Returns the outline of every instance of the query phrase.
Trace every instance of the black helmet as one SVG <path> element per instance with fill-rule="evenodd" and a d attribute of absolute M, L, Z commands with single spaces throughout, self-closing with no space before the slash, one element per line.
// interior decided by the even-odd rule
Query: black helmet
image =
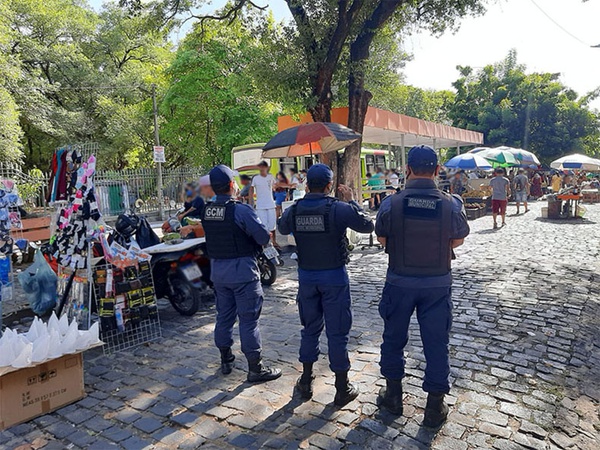
<path fill-rule="evenodd" d="M 139 218 L 134 215 L 122 214 L 118 216 L 115 224 L 115 228 L 117 232 L 121 235 L 125 237 L 129 237 L 133 236 L 136 232 L 138 228 L 139 224 Z"/>

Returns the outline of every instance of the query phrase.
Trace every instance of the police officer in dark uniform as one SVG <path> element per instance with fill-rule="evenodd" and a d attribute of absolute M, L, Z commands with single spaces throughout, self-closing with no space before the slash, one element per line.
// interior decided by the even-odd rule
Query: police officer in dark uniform
<path fill-rule="evenodd" d="M 416 308 L 426 362 L 423 388 L 428 394 L 423 425 L 436 428 L 445 422 L 449 409 L 444 402 L 444 395 L 449 392 L 449 335 L 452 319 L 451 287 L 452 283 L 451 264 L 453 249 L 461 245 L 470 231 L 461 198 L 444 193 L 437 188 L 434 180 L 439 170 L 437 155 L 431 147 L 419 146 L 411 149 L 408 155 L 408 177 L 405 190 L 386 199 L 382 204 L 377 216 L 375 231 L 389 256 L 389 265 L 379 310 L 384 322 L 383 342 L 381 346 L 381 373 L 386 379 L 386 385 L 379 393 L 378 403 L 395 414 L 402 415 L 402 379 L 405 374 L 404 349 L 408 341 L 408 330 L 411 317 Z"/>
<path fill-rule="evenodd" d="M 272 380 L 281 376 L 281 370 L 264 367 L 261 358 L 261 341 L 259 322 L 263 300 L 263 293 L 260 281 L 260 276 L 256 258 L 270 239 L 270 234 L 249 205 L 239 203 L 234 200 L 235 188 L 232 171 L 228 166 L 220 165 L 213 168 L 209 174 L 211 186 L 216 195 L 216 201 L 206 204 L 202 218 L 208 255 L 211 260 L 212 268 L 211 278 L 214 284 L 217 314 L 214 334 L 215 342 L 221 353 L 221 369 L 223 374 L 231 373 L 235 358 L 231 350 L 233 343 L 233 327 L 238 317 L 242 351 L 247 358 L 249 369 L 247 378 L 249 382 L 260 382 Z"/>
<path fill-rule="evenodd" d="M 325 326 L 328 341 L 330 368 L 335 374 L 336 393 L 334 403 L 341 407 L 358 397 L 358 389 L 347 380 L 350 363 L 347 347 L 352 320 L 350 289 L 346 265 L 349 259 L 348 242 L 346 236 L 347 227 L 366 234 L 372 232 L 374 227 L 371 219 L 352 198 L 352 190 L 341 184 L 338 189 L 342 202 L 328 195 L 333 187 L 333 172 L 327 165 L 315 164 L 309 170 L 307 176 L 308 194 L 286 210 L 279 222 L 279 230 L 284 236 L 293 233 L 297 245 L 299 286 L 297 299 L 302 328 L 299 359 L 303 366 L 303 373 L 296 385 L 297 390 L 304 399 L 312 398 L 313 364 L 318 360 L 320 335 Z"/>

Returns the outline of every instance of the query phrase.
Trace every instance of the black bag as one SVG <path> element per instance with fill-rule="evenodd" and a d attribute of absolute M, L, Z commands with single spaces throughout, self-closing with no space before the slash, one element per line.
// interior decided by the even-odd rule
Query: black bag
<path fill-rule="evenodd" d="M 142 217 L 139 220 L 136 236 L 137 243 L 142 249 L 156 245 L 160 243 L 160 239 L 151 227 L 146 218 Z"/>

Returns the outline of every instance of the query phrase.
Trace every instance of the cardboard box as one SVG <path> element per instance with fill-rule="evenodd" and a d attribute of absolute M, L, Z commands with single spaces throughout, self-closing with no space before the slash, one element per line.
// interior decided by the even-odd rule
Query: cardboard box
<path fill-rule="evenodd" d="M 0 431 L 14 425 L 25 422 L 79 400 L 85 396 L 83 374 L 83 363 L 82 352 L 63 356 L 36 366 L 15 370 L 0 377 Z"/>

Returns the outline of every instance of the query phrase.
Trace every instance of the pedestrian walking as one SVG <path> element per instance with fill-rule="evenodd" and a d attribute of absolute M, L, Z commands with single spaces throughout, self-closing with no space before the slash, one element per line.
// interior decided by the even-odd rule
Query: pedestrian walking
<path fill-rule="evenodd" d="M 263 294 L 257 260 L 263 246 L 269 243 L 269 232 L 259 219 L 255 211 L 250 206 L 234 201 L 235 190 L 234 173 L 228 166 L 218 165 L 211 170 L 209 174 L 212 189 L 216 195 L 215 201 L 207 204 L 204 210 L 202 223 L 205 231 L 207 252 L 212 264 L 211 278 L 214 285 L 217 312 L 214 336 L 215 343 L 221 354 L 221 372 L 226 375 L 232 372 L 235 358 L 232 352 L 234 323 L 239 319 L 239 331 L 242 350 L 248 361 L 248 370 L 247 381 L 252 382 L 260 382 L 272 380 L 281 376 L 281 370 L 265 367 L 261 357 L 262 346 L 259 322 L 263 301 Z"/>
<path fill-rule="evenodd" d="M 502 226 L 506 226 L 506 212 L 508 201 L 510 194 L 510 180 L 505 177 L 505 170 L 502 168 L 497 168 L 494 172 L 495 177 L 490 180 L 490 185 L 492 188 L 492 198 L 493 228 L 498 229 L 497 220 L 497 216 L 500 215 L 502 220 Z"/>
<path fill-rule="evenodd" d="M 303 372 L 295 387 L 303 399 L 312 398 L 313 366 L 319 355 L 319 339 L 324 327 L 328 341 L 330 369 L 335 373 L 336 393 L 334 403 L 341 407 L 358 397 L 358 389 L 348 381 L 350 362 L 347 348 L 352 321 L 350 288 L 346 265 L 349 258 L 348 241 L 346 237 L 347 227 L 366 234 L 373 231 L 372 220 L 353 199 L 353 191 L 343 184 L 338 187 L 340 201 L 329 196 L 333 183 L 333 173 L 327 165 L 315 164 L 309 170 L 307 176 L 307 186 L 309 193 L 285 211 L 279 222 L 279 232 L 285 235 L 293 233 L 297 244 L 299 286 L 297 300 L 302 329 L 299 359 L 303 366 Z"/>
<path fill-rule="evenodd" d="M 516 201 L 517 213 L 518 215 L 520 212 L 520 204 L 523 203 L 525 209 L 525 213 L 529 212 L 528 205 L 528 198 L 531 186 L 528 178 L 525 174 L 525 170 L 521 168 L 518 172 L 513 181 L 515 200 Z"/>
<path fill-rule="evenodd" d="M 408 341 L 409 324 L 412 314 L 416 310 L 426 363 L 423 388 L 428 394 L 423 424 L 428 427 L 439 427 L 446 419 L 449 410 L 443 398 L 449 391 L 449 336 L 452 319 L 451 288 L 452 284 L 451 265 L 453 249 L 461 245 L 470 231 L 462 200 L 459 196 L 447 194 L 439 190 L 434 180 L 439 170 L 437 155 L 431 147 L 419 146 L 411 149 L 408 155 L 408 176 L 405 190 L 390 197 L 383 202 L 377 216 L 375 231 L 389 258 L 389 265 L 379 310 L 384 322 L 383 342 L 381 346 L 380 372 L 386 379 L 386 386 L 379 391 L 378 404 L 397 415 L 403 414 L 402 393 L 402 380 L 405 375 L 404 349 Z"/>
<path fill-rule="evenodd" d="M 249 194 L 249 203 L 256 208 L 256 212 L 260 220 L 264 224 L 271 235 L 271 239 L 275 247 L 278 247 L 275 234 L 276 224 L 276 205 L 273 193 L 277 182 L 273 176 L 269 172 L 269 164 L 265 161 L 261 161 L 258 165 L 259 173 L 253 177 Z"/>

